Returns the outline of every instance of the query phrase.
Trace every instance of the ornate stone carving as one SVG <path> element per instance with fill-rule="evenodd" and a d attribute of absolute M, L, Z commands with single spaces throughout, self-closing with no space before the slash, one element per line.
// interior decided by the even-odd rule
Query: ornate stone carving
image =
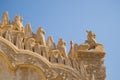
<path fill-rule="evenodd" d="M 41 53 L 42 56 L 46 58 L 48 58 L 47 49 L 46 51 L 46 46 L 40 45 Z"/>
<path fill-rule="evenodd" d="M 51 54 L 50 57 L 50 62 L 54 63 L 58 63 L 57 62 L 56 58 L 54 54 Z"/>
<path fill-rule="evenodd" d="M 90 50 L 99 51 L 102 52 L 100 51 L 104 52 L 104 48 L 102 44 L 96 42 L 98 41 L 95 40 L 96 36 L 92 31 L 86 31 L 87 33 L 87 41 L 86 39 L 85 43 L 81 44 L 78 48 L 80 49 L 78 50 Z"/>
<path fill-rule="evenodd" d="M 9 25 L 10 24 L 9 15 L 8 17 L 8 12 L 5 12 L 2 17 L 2 24 L 1 22 L 2 26 L 2 27 L 6 25 Z"/>
<path fill-rule="evenodd" d="M 25 36 L 28 38 L 33 37 L 33 33 L 31 27 L 31 25 L 30 24 L 26 24 L 25 31 Z"/>
<path fill-rule="evenodd" d="M 8 30 L 7 31 L 5 35 L 5 39 L 10 40 L 8 41 L 12 42 L 12 34 L 10 29 Z"/>
<path fill-rule="evenodd" d="M 74 64 L 74 60 L 76 60 L 77 54 L 76 56 L 78 49 L 79 51 L 79 45 L 77 43 L 73 44 L 71 40 L 70 42 L 70 51 L 68 55 L 69 59 L 71 62 L 71 64 L 72 62 L 71 66 L 74 66 L 72 64 L 73 64 Z"/>
<path fill-rule="evenodd" d="M 55 43 L 54 42 L 52 36 L 48 36 L 47 40 L 46 41 L 46 46 L 47 46 L 49 50 L 53 50 L 56 49 Z"/>
<path fill-rule="evenodd" d="M 60 38 L 57 45 L 58 50 L 59 50 L 62 57 L 66 58 L 66 45 L 65 41 L 61 38 Z"/>
<path fill-rule="evenodd" d="M 64 63 L 63 60 L 62 56 L 59 54 L 57 59 L 58 63 L 64 64 L 62 63 Z"/>
<path fill-rule="evenodd" d="M 68 55 L 66 55 L 66 44 L 64 40 L 60 38 L 58 42 L 57 47 L 55 44 L 52 38 L 52 36 L 49 36 L 45 42 L 45 32 L 42 27 L 39 27 L 36 34 L 33 33 L 30 24 L 27 24 L 25 29 L 25 31 L 22 23 L 22 19 L 20 16 L 16 16 L 12 24 L 10 22 L 7 11 L 3 15 L 2 22 L 0 25 L 0 64 L 3 64 L 0 68 L 0 80 L 6 79 L 4 80 L 7 80 L 11 79 L 12 80 L 39 80 L 73 80 L 105 80 L 106 76 L 106 67 L 102 64 L 104 64 L 104 58 L 105 54 L 103 45 L 97 42 L 96 43 L 95 37 L 96 35 L 91 31 L 87 31 L 87 40 L 82 44 L 78 45 L 77 43 L 73 44 L 71 40 L 70 44 L 70 50 Z M 5 77 L 2 76 L 1 75 L 5 75 L 3 76 Z"/>
<path fill-rule="evenodd" d="M 64 61 L 65 63 L 65 65 L 72 66 L 72 65 L 68 56 Z"/>
<path fill-rule="evenodd" d="M 16 42 L 16 46 L 20 49 L 21 49 L 25 48 L 23 46 L 23 34 L 22 33 L 18 33 L 17 36 Z"/>
<path fill-rule="evenodd" d="M 27 38 L 25 42 L 25 49 L 33 51 L 33 48 L 35 44 L 35 39 L 33 38 Z"/>
<path fill-rule="evenodd" d="M 86 31 L 87 33 L 87 39 L 85 43 L 88 43 L 90 47 L 89 49 L 94 49 L 97 45 L 97 41 L 95 40 L 96 36 L 92 31 Z"/>
<path fill-rule="evenodd" d="M 39 43 L 41 45 L 45 45 L 45 36 L 44 38 L 45 32 L 42 27 L 39 27 L 36 34 L 36 43 Z"/>
<path fill-rule="evenodd" d="M 14 30 L 16 30 L 24 32 L 24 28 L 22 22 L 23 21 L 22 17 L 17 15 L 18 16 L 15 16 L 13 24 L 14 25 L 13 29 L 14 27 Z"/>
<path fill-rule="evenodd" d="M 41 51 L 40 46 L 37 42 L 34 46 L 34 52 L 35 52 L 41 55 Z"/>

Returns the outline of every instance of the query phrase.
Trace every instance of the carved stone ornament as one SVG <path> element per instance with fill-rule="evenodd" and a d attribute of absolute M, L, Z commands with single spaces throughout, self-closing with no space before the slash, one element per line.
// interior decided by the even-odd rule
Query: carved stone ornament
<path fill-rule="evenodd" d="M 21 16 L 17 15 L 16 17 L 15 15 L 14 21 L 10 22 L 8 14 L 8 12 L 5 12 L 2 17 L 2 21 L 0 24 L 0 80 L 105 80 L 106 78 L 106 68 L 104 65 L 104 56 L 105 58 L 104 46 L 96 41 L 95 39 L 96 35 L 91 31 L 87 31 L 87 40 L 82 44 L 73 43 L 71 40 L 70 45 L 70 50 L 67 56 L 66 46 L 66 42 L 61 38 L 58 40 L 58 44 L 56 45 L 51 35 L 47 37 L 49 38 L 45 39 L 45 32 L 43 28 L 39 27 L 36 34 L 32 32 L 32 29 L 30 24 L 26 24 L 26 25 L 25 29 L 22 23 L 23 20 Z"/>

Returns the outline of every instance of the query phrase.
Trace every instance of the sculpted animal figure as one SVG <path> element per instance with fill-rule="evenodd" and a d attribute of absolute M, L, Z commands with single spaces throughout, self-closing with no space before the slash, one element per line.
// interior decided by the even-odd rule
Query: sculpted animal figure
<path fill-rule="evenodd" d="M 23 21 L 22 17 L 17 15 L 18 16 L 15 16 L 13 23 L 13 29 L 16 30 L 24 32 L 24 28 L 22 22 Z"/>
<path fill-rule="evenodd" d="M 65 42 L 61 37 L 58 42 L 58 43 L 57 47 L 60 52 L 62 57 L 66 58 L 66 43 Z"/>
<path fill-rule="evenodd" d="M 36 39 L 35 39 L 37 44 L 38 43 L 41 45 L 45 45 L 45 36 L 44 38 L 45 32 L 42 27 L 39 27 L 36 34 Z"/>
<path fill-rule="evenodd" d="M 96 37 L 96 35 L 91 31 L 86 31 L 87 33 L 87 39 L 85 43 L 88 43 L 90 46 L 90 48 L 95 48 L 97 45 L 98 44 L 95 39 Z"/>

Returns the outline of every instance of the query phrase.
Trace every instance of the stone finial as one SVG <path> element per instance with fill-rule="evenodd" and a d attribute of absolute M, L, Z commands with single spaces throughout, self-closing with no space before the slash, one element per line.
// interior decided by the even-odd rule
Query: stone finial
<path fill-rule="evenodd" d="M 61 37 L 58 42 L 57 47 L 60 52 L 62 57 L 66 58 L 66 43 L 65 42 Z"/>
<path fill-rule="evenodd" d="M 5 12 L 2 17 L 2 26 L 10 24 L 9 15 L 8 17 L 8 12 Z"/>
<path fill-rule="evenodd" d="M 73 52 L 73 41 L 70 41 L 70 50 L 68 55 L 71 59 L 72 58 Z"/>
<path fill-rule="evenodd" d="M 72 60 L 76 58 L 76 53 L 78 49 L 78 44 L 76 42 L 74 45 L 72 41 L 70 41 L 70 50 L 68 55 Z"/>
<path fill-rule="evenodd" d="M 25 31 L 25 36 L 28 38 L 33 36 L 33 34 L 32 29 L 30 24 L 28 24 L 30 23 L 26 24 Z"/>
<path fill-rule="evenodd" d="M 54 41 L 52 37 L 53 36 L 48 36 L 47 40 L 46 41 L 46 46 L 50 49 L 48 50 L 52 50 L 56 48 Z"/>
<path fill-rule="evenodd" d="M 78 44 L 76 42 L 73 46 L 73 51 L 72 49 L 73 53 L 72 51 L 73 54 L 72 55 L 73 59 L 76 59 L 77 55 L 76 55 L 78 48 Z"/>
<path fill-rule="evenodd" d="M 45 37 L 45 32 L 42 27 L 39 27 L 36 34 L 36 43 L 39 43 L 41 45 L 45 45 L 45 39 L 44 35 Z"/>
<path fill-rule="evenodd" d="M 22 17 L 17 15 L 18 16 L 15 16 L 13 24 L 14 25 L 14 29 L 20 31 L 24 32 L 23 23 L 22 25 L 23 20 Z"/>

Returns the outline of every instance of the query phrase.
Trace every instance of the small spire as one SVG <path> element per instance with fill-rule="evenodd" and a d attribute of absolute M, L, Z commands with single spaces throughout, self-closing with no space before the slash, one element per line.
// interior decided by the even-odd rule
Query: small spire
<path fill-rule="evenodd" d="M 10 24 L 9 15 L 8 17 L 8 12 L 7 11 L 3 13 L 2 20 L 2 24 L 3 26 L 6 25 Z"/>
<path fill-rule="evenodd" d="M 69 53 L 70 57 L 72 57 L 73 51 L 73 41 L 71 39 L 70 44 L 70 49 Z"/>
<path fill-rule="evenodd" d="M 31 26 L 29 23 L 27 25 L 26 23 L 25 32 L 26 37 L 32 37 L 33 35 Z"/>
<path fill-rule="evenodd" d="M 73 41 L 70 41 L 70 45 L 72 49 Z"/>

